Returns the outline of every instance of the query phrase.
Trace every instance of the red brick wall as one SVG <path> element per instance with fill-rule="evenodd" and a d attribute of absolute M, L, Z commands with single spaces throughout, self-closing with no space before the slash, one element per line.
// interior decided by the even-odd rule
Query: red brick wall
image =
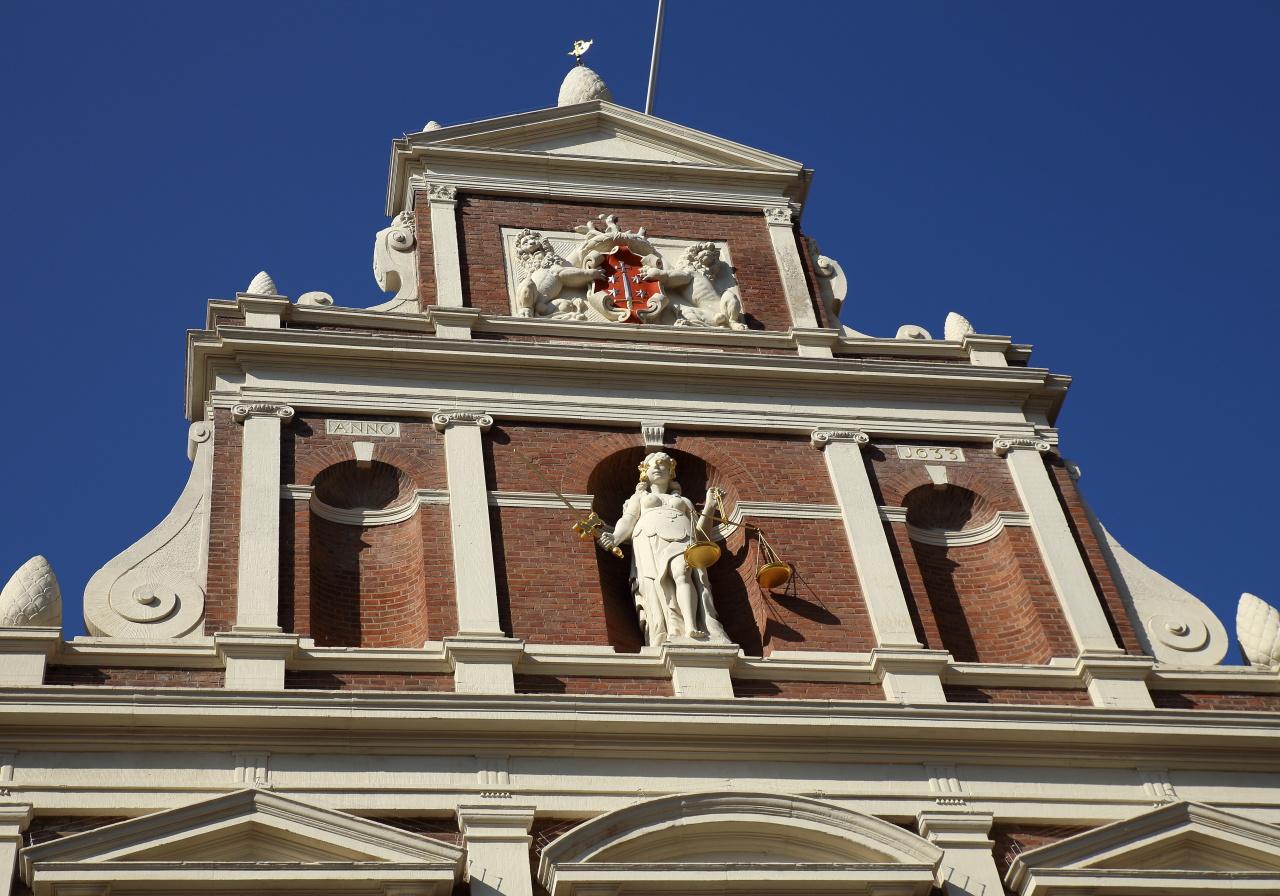
<path fill-rule="evenodd" d="M 525 674 L 515 674 L 515 693 L 526 694 L 580 694 L 627 695 L 669 697 L 673 694 L 671 680 L 664 678 L 610 677 Z"/>
<path fill-rule="evenodd" d="M 209 634 L 228 630 L 235 624 L 237 579 L 242 447 L 243 427 L 233 421 L 229 410 L 219 409 L 214 412 L 214 462 L 210 508 L 208 574 L 205 603 L 205 632 Z"/>
<path fill-rule="evenodd" d="M 305 501 L 297 501 L 281 518 L 281 624 L 286 630 L 313 637 L 321 646 L 413 647 L 457 632 L 448 506 L 424 505 L 410 519 L 386 526 L 362 527 L 338 524 L 313 515 Z M 282 450 L 282 476 L 286 483 L 313 484 L 318 498 L 331 506 L 377 508 L 399 506 L 413 499 L 416 488 L 444 489 L 447 484 L 442 438 L 427 420 L 400 420 L 400 439 L 375 439 L 374 462 L 369 471 L 356 468 L 352 444 L 358 437 L 325 434 L 324 416 L 302 415 L 284 430 Z M 399 418 L 344 415 L 344 419 L 395 420 Z"/>
<path fill-rule="evenodd" d="M 463 287 L 467 304 L 494 315 L 511 314 L 509 292 L 505 280 L 501 231 L 502 227 L 527 228 L 542 231 L 570 231 L 601 214 L 618 214 L 623 230 L 647 229 L 648 236 L 725 241 L 729 245 L 747 322 L 752 329 L 787 330 L 793 326 L 763 213 L 756 211 L 718 211 L 632 206 L 621 208 L 583 203 L 555 202 L 459 194 L 458 207 Z M 419 211 L 419 235 L 429 224 L 429 218 Z M 431 262 L 423 261 L 419 265 L 424 272 Z"/>
<path fill-rule="evenodd" d="M 1082 827 L 1034 825 L 994 824 L 989 835 L 994 842 L 993 851 L 997 868 L 1002 878 L 1006 875 L 1014 859 L 1023 852 L 1045 845 L 1057 842 L 1088 830 Z"/>
<path fill-rule="evenodd" d="M 414 204 L 415 234 L 419 284 L 418 293 L 420 304 L 425 307 L 436 303 L 437 291 L 434 270 L 433 238 L 429 203 L 424 192 L 416 190 L 413 197 Z"/>
<path fill-rule="evenodd" d="M 454 688 L 454 677 L 452 673 L 414 673 L 370 671 L 360 672 L 305 670 L 286 670 L 285 689 L 347 691 L 345 690 L 452 692 Z"/>
<path fill-rule="evenodd" d="M 1223 693 L 1187 692 L 1152 690 L 1151 695 L 1156 708 L 1268 712 L 1280 712 L 1280 694 L 1270 694 L 1227 692 Z"/>
<path fill-rule="evenodd" d="M 45 668 L 44 685 L 90 685 L 159 688 L 222 688 L 224 683 L 223 669 L 200 669 L 157 667 L 148 668 L 75 665 L 50 665 Z"/>
<path fill-rule="evenodd" d="M 835 700 L 881 701 L 885 698 L 882 685 L 874 683 L 806 681 L 747 679 L 733 678 L 732 682 L 735 697 L 746 698 L 826 699 Z"/>
<path fill-rule="evenodd" d="M 823 650 L 866 650 L 873 646 L 873 636 L 840 520 L 758 519 L 772 546 L 797 569 L 787 590 L 765 595 L 753 580 L 760 553 L 756 539 L 739 532 L 728 538 L 722 558 L 709 570 L 717 610 L 731 637 L 753 656 L 777 646 Z M 638 650 L 641 640 L 627 580 L 630 565 L 575 539 L 569 529 L 575 515 L 555 508 L 500 508 L 491 513 L 503 620 L 513 636 L 544 643 L 610 644 L 621 650 Z M 488 479 L 500 491 L 548 491 L 547 485 L 531 472 L 517 452 L 528 458 L 546 480 L 565 493 L 593 493 L 597 511 L 612 525 L 638 479 L 637 465 L 647 452 L 638 433 L 610 427 L 511 424 L 496 425 L 486 438 Z M 707 433 L 668 429 L 666 450 L 677 459 L 677 476 L 685 494 L 700 504 L 708 484 L 724 488 L 728 510 L 739 500 L 836 504 L 822 455 L 801 437 Z"/>
<path fill-rule="evenodd" d="M 1015 705 L 1090 706 L 1092 702 L 1087 691 L 1049 688 L 979 687 L 952 685 L 944 685 L 944 692 L 949 703 L 969 703 Z"/>
<path fill-rule="evenodd" d="M 1053 481 L 1078 547 L 1084 558 L 1096 593 L 1101 596 L 1103 608 L 1118 644 L 1131 654 L 1140 655 L 1144 652 L 1134 631 L 1134 623 L 1127 610 L 1087 515 L 1078 485 L 1068 472 L 1062 460 L 1055 456 L 1046 461 Z"/>

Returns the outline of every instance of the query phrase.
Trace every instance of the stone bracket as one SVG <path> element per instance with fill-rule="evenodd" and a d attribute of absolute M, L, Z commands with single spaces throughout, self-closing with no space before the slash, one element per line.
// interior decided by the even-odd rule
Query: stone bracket
<path fill-rule="evenodd" d="M 257 630 L 238 627 L 231 632 L 214 633 L 215 648 L 225 667 L 224 688 L 235 690 L 284 690 L 286 664 L 297 652 L 300 642 L 299 636 L 266 629 Z"/>
<path fill-rule="evenodd" d="M 23 627 L 19 628 L 0 628 L 0 686 L 6 687 L 23 686 L 38 686 L 42 684 L 47 661 L 61 651 L 63 643 L 61 629 L 56 627 Z"/>
<path fill-rule="evenodd" d="M 1154 668 L 1154 660 L 1150 657 L 1126 655 L 1120 652 L 1089 651 L 1081 654 L 1077 659 L 1075 669 L 1088 690 L 1094 705 L 1098 707 L 1122 709 L 1154 709 L 1154 704 L 1145 682 Z"/>
<path fill-rule="evenodd" d="M 737 662 L 742 650 L 735 644 L 713 643 L 681 638 L 667 640 L 662 645 L 660 655 L 664 665 L 672 677 L 674 696 L 692 699 L 733 699 L 731 671 Z"/>
<path fill-rule="evenodd" d="M 871 651 L 871 664 L 873 673 L 883 686 L 888 699 L 907 704 L 938 704 L 947 702 L 941 681 L 942 674 L 953 661 L 949 652 L 920 649 L 901 649 L 877 647 Z"/>
<path fill-rule="evenodd" d="M 457 693 L 510 695 L 515 693 L 514 668 L 523 656 L 525 641 L 496 635 L 460 633 L 443 639 L 445 655 L 455 673 L 455 689 Z"/>

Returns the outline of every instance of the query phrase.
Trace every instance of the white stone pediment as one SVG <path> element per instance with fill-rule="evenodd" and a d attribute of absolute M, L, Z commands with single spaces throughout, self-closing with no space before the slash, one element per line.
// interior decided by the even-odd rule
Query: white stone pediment
<path fill-rule="evenodd" d="M 410 887 L 402 892 L 432 896 L 448 893 L 460 875 L 463 852 L 457 847 L 341 812 L 316 807 L 266 791 L 244 790 L 187 806 L 129 820 L 27 848 L 21 853 L 22 875 L 37 896 L 55 896 L 87 885 L 108 887 L 116 895 L 159 888 L 185 892 L 240 890 L 250 881 L 254 890 L 337 889 L 354 893 L 383 893 L 387 885 Z"/>
<path fill-rule="evenodd" d="M 654 799 L 600 816 L 566 833 L 543 850 L 538 876 L 552 896 L 574 896 L 613 887 L 618 894 L 680 893 L 695 892 L 740 894 L 790 892 L 858 894 L 926 894 L 931 889 L 942 853 L 936 846 L 892 824 L 816 800 L 762 793 L 705 793 Z"/>
<path fill-rule="evenodd" d="M 1194 893 L 1198 894 L 1280 893 L 1280 828 L 1196 803 L 1180 802 L 1023 853 L 1012 863 L 1006 882 L 1020 896 L 1053 896 L 1095 891 L 1118 894 Z"/>
<path fill-rule="evenodd" d="M 591 158 L 690 164 L 784 172 L 801 171 L 799 163 L 687 127 L 642 114 L 608 102 L 594 101 L 588 103 L 510 116 L 430 131 L 407 138 L 412 145 L 499 150 Z"/>

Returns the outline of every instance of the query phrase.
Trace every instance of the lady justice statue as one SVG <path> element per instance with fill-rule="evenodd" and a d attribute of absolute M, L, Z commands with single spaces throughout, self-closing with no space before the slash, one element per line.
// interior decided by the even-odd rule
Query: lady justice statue
<path fill-rule="evenodd" d="M 684 551 L 697 540 L 699 531 L 704 535 L 721 491 L 709 487 L 701 515 L 696 515 L 693 503 L 682 495 L 679 483 L 674 480 L 676 461 L 663 451 L 648 454 L 639 466 L 640 478 L 634 495 L 625 502 L 622 515 L 612 532 L 603 531 L 597 539 L 607 551 L 629 540 L 633 545 L 630 583 L 646 644 L 659 645 L 669 638 L 689 638 L 728 642 L 729 638 L 717 616 L 706 571 L 688 566 Z"/>

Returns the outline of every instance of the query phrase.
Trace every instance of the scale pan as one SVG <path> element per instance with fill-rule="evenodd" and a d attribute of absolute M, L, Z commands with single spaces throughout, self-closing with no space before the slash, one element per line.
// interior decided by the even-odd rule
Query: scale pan
<path fill-rule="evenodd" d="M 792 574 L 791 566 L 785 562 L 773 561 L 760 566 L 757 571 L 756 580 L 761 587 L 768 590 L 784 587 L 790 581 Z"/>
<path fill-rule="evenodd" d="M 685 549 L 684 554 L 686 562 L 690 567 L 698 569 L 706 569 L 716 562 L 721 555 L 721 548 L 711 541 L 697 541 Z"/>

